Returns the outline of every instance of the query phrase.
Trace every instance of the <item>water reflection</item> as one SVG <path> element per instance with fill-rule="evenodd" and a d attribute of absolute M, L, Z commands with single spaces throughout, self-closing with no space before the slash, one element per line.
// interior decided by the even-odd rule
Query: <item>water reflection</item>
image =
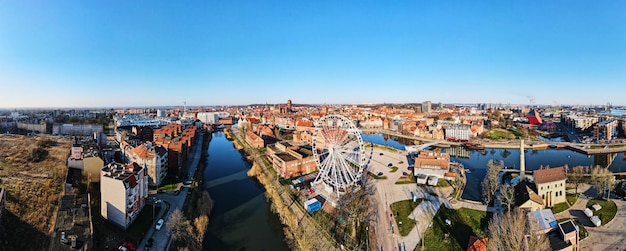
<path fill-rule="evenodd" d="M 626 172 L 626 159 L 623 153 L 588 155 L 583 154 L 569 150 L 563 149 L 525 150 L 526 170 L 535 170 L 542 166 L 557 167 L 566 165 L 570 167 L 579 166 L 600 166 L 605 167 L 614 172 Z M 481 151 L 477 151 L 473 150 L 465 152 L 457 148 L 447 148 L 442 150 L 451 152 L 451 160 L 457 162 L 462 163 L 465 167 L 474 170 L 468 177 L 467 186 L 463 193 L 462 197 L 467 199 L 480 200 L 480 183 L 484 177 L 487 163 L 490 159 L 503 160 L 506 166 L 517 168 L 519 167 L 519 149 L 498 149 L 492 148 Z M 385 142 L 382 134 L 371 134 L 363 137 L 364 141 L 380 144 L 379 141 L 385 145 L 394 147 L 400 149 L 404 149 L 404 144 L 395 140 L 391 137 Z"/>

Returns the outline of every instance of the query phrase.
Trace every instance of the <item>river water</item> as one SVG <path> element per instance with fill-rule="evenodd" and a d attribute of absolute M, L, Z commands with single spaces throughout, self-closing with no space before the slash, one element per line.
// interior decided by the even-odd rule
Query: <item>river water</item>
<path fill-rule="evenodd" d="M 480 184 L 486 173 L 487 162 L 491 159 L 499 160 L 503 160 L 506 166 L 518 169 L 520 157 L 519 149 L 498 149 L 488 148 L 483 151 L 467 150 L 461 147 L 447 148 L 445 151 L 451 153 L 451 160 L 457 162 L 462 163 L 466 169 L 470 169 L 473 171 L 467 175 L 467 183 L 462 198 L 472 200 L 481 200 Z M 626 161 L 624 158 L 624 153 L 589 155 L 583 154 L 569 150 L 545 149 L 547 150 L 535 150 L 527 149 L 524 154 L 526 170 L 535 170 L 542 166 L 557 167 L 567 165 L 571 168 L 578 165 L 587 166 L 594 166 L 599 165 L 603 167 L 607 167 L 614 172 L 626 172 Z M 388 146 L 403 150 L 406 144 L 416 144 L 416 142 L 409 141 L 391 136 L 391 137 L 380 134 L 362 134 L 364 141 Z"/>
<path fill-rule="evenodd" d="M 246 172 L 251 168 L 250 164 L 245 161 L 239 151 L 234 148 L 232 142 L 228 141 L 222 132 L 214 132 L 209 147 L 208 164 L 204 173 L 205 184 L 204 189 L 208 191 L 215 203 L 210 219 L 204 243 L 204 250 L 215 250 L 224 251 L 235 250 L 239 251 L 250 250 L 290 250 L 285 242 L 282 226 L 277 215 L 271 212 L 270 205 L 264 197 L 265 188 L 253 179 L 247 176 Z"/>

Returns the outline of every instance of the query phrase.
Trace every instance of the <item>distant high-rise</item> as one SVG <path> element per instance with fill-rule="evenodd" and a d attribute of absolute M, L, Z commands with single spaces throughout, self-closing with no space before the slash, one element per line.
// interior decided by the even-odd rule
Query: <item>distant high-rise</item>
<path fill-rule="evenodd" d="M 432 101 L 426 101 L 422 103 L 422 112 L 426 113 L 430 113 L 432 111 L 431 102 Z"/>

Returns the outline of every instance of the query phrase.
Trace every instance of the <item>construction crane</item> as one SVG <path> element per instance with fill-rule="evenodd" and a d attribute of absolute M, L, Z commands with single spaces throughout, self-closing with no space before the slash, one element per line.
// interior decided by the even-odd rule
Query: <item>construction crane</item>
<path fill-rule="evenodd" d="M 533 96 L 526 96 L 529 98 L 530 102 L 530 107 L 533 108 L 534 108 L 535 101 L 535 97 Z"/>

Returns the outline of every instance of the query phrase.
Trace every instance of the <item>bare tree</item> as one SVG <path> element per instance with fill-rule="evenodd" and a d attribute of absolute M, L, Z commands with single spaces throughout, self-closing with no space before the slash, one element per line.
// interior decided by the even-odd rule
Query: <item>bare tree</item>
<path fill-rule="evenodd" d="M 493 199 L 494 193 L 498 187 L 498 178 L 500 170 L 503 168 L 504 164 L 503 160 L 498 161 L 491 159 L 487 165 L 487 173 L 481 184 L 483 199 L 488 205 Z"/>
<path fill-rule="evenodd" d="M 170 216 L 166 224 L 167 229 L 171 233 L 173 240 L 187 240 L 188 236 L 187 226 L 190 225 L 188 221 L 180 210 L 176 209 Z"/>
<path fill-rule="evenodd" d="M 212 199 L 209 194 L 208 191 L 202 191 L 201 190 L 200 195 L 197 199 L 196 204 L 196 209 L 197 209 L 195 213 L 197 213 L 196 217 L 198 217 L 204 215 L 209 215 L 213 208 L 213 203 Z"/>
<path fill-rule="evenodd" d="M 613 173 L 606 168 L 600 167 L 601 166 L 596 166 L 596 167 L 592 169 L 592 179 L 596 188 L 596 189 L 601 195 L 602 196 L 606 195 L 606 198 L 608 198 L 610 193 L 610 189 L 615 183 L 615 179 Z"/>
<path fill-rule="evenodd" d="M 488 238 L 487 249 L 491 251 L 500 250 L 517 250 L 524 251 L 545 250 L 549 250 L 549 243 L 545 234 L 541 233 L 534 233 L 532 230 L 536 222 L 529 220 L 527 216 L 519 209 L 515 209 L 506 213 L 493 215 L 494 216 L 489 223 L 488 228 L 489 233 Z"/>
<path fill-rule="evenodd" d="M 511 207 L 515 204 L 515 191 L 514 187 L 506 185 L 502 185 L 500 191 L 502 202 L 504 204 L 507 206 L 507 211 L 511 211 Z"/>
<path fill-rule="evenodd" d="M 586 168 L 582 166 L 575 166 L 568 174 L 567 176 L 568 182 L 573 184 L 575 185 L 576 193 L 578 193 L 578 188 L 580 184 L 584 182 L 585 178 L 586 177 L 584 177 L 587 171 L 585 170 Z"/>
<path fill-rule="evenodd" d="M 201 244 L 203 240 L 209 223 L 209 219 L 207 215 L 202 215 L 200 216 L 194 220 L 195 234 L 195 239 Z"/>
<path fill-rule="evenodd" d="M 357 242 L 356 244 L 360 246 L 366 242 L 366 235 L 357 236 L 357 233 L 364 233 L 369 223 L 375 219 L 376 215 L 375 205 L 372 201 L 374 190 L 373 192 L 374 187 L 371 182 L 367 182 L 355 189 L 351 190 L 342 195 L 338 202 L 339 206 L 338 205 L 339 213 L 345 218 L 348 223 L 352 225 L 352 231 L 355 235 Z"/>

